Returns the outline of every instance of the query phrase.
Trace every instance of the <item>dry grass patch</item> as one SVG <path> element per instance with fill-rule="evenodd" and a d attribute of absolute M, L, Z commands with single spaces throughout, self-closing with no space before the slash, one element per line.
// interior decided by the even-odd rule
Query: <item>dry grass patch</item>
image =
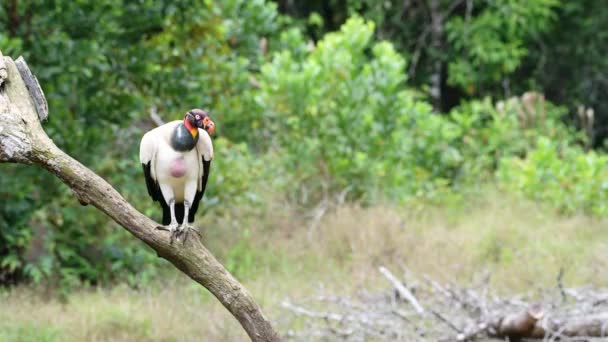
<path fill-rule="evenodd" d="M 370 208 L 351 206 L 340 208 L 325 219 L 319 232 L 318 243 L 309 245 L 314 253 L 326 259 L 339 261 L 341 265 L 350 269 L 354 278 L 360 280 L 377 275 L 376 268 L 381 265 L 397 267 L 406 267 L 416 274 L 425 274 L 446 281 L 468 282 L 485 273 L 490 273 L 495 287 L 508 292 L 524 291 L 531 286 L 554 286 L 560 269 L 565 271 L 565 280 L 571 286 L 589 284 L 605 285 L 606 279 L 597 272 L 608 267 L 608 220 L 583 216 L 563 217 L 548 209 L 531 202 L 496 196 L 489 196 L 468 202 L 458 210 L 448 210 L 440 207 L 428 208 L 420 212 L 392 206 L 378 206 Z"/>
<path fill-rule="evenodd" d="M 608 220 L 583 216 L 565 217 L 535 203 L 495 194 L 472 198 L 463 204 L 415 210 L 406 206 L 380 205 L 366 208 L 347 204 L 326 214 L 313 234 L 309 235 L 309 221 L 288 206 L 276 203 L 272 209 L 264 212 L 235 211 L 229 219 L 217 219 L 205 226 L 219 228 L 203 232 L 207 245 L 243 282 L 282 332 L 304 326 L 305 321 L 289 318 L 279 304 L 286 298 L 306 298 L 318 293 L 350 295 L 364 287 L 368 289 L 385 288 L 387 283 L 377 270 L 383 264 L 400 276 L 407 269 L 416 277 L 426 274 L 442 282 L 457 281 L 464 286 L 489 272 L 494 287 L 504 293 L 513 293 L 540 287 L 554 287 L 559 270 L 564 268 L 564 285 L 571 287 L 589 284 L 606 285 L 605 271 L 608 267 Z M 12 289 L 0 295 L 0 340 L 5 341 L 200 341 L 238 341 L 247 339 L 238 324 L 210 294 L 186 278 L 170 270 L 167 277 L 136 290 L 121 285 L 110 289 L 81 290 L 71 295 L 65 304 L 55 300 L 45 300 L 32 288 Z"/>

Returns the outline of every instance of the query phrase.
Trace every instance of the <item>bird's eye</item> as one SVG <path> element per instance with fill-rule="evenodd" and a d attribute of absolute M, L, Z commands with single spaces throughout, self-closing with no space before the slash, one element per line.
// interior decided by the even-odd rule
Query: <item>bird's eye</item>
<path fill-rule="evenodd" d="M 196 115 L 196 119 L 199 120 L 200 120 L 200 115 Z"/>

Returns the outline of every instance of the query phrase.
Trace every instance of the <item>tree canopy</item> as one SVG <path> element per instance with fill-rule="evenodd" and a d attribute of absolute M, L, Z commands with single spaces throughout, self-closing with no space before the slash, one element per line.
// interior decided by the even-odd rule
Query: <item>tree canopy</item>
<path fill-rule="evenodd" d="M 480 181 L 495 182 L 501 188 L 555 204 L 566 213 L 585 212 L 607 216 L 608 174 L 603 146 L 608 133 L 607 90 L 608 8 L 595 0 L 440 0 L 376 1 L 364 0 L 298 1 L 232 0 L 128 1 L 112 0 L 90 1 L 6 0 L 0 6 L 0 46 L 6 55 L 24 55 L 44 89 L 53 115 L 44 128 L 57 145 L 105 178 L 141 211 L 154 218 L 159 214 L 148 199 L 136 153 L 142 133 L 155 125 L 150 113 L 157 113 L 165 121 L 177 119 L 189 108 L 207 108 L 217 124 L 216 163 L 202 207 L 220 217 L 227 206 L 244 205 L 252 211 L 263 210 L 266 197 L 277 196 L 307 208 L 326 197 L 343 193 L 348 200 L 364 203 L 386 200 L 404 203 L 417 199 L 434 200 L 460 193 Z M 155 274 L 159 261 L 94 209 L 75 206 L 71 192 L 51 176 L 38 169 L 2 164 L 0 168 L 0 284 L 28 281 L 58 283 L 65 288 L 80 282 L 101 283 L 123 278 L 133 284 Z"/>

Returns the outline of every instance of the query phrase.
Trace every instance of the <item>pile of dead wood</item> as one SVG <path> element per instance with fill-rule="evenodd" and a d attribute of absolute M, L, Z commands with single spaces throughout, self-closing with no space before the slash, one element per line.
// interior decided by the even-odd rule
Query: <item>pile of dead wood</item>
<path fill-rule="evenodd" d="M 285 300 L 281 306 L 292 313 L 289 318 L 302 321 L 290 325 L 302 327 L 289 331 L 286 337 L 296 340 L 337 340 L 356 341 L 379 340 L 404 341 L 487 341 L 498 340 L 507 341 L 530 340 L 555 341 L 608 341 L 608 289 L 580 288 L 564 288 L 560 280 L 554 289 L 537 290 L 532 293 L 504 298 L 499 297 L 490 290 L 488 276 L 478 285 L 466 288 L 451 284 L 441 284 L 427 277 L 416 279 L 408 273 L 408 283 L 392 274 L 388 269 L 381 266 L 379 270 L 392 286 L 384 291 L 376 292 L 363 291 L 355 298 L 324 294 L 295 303 L 291 300 Z"/>

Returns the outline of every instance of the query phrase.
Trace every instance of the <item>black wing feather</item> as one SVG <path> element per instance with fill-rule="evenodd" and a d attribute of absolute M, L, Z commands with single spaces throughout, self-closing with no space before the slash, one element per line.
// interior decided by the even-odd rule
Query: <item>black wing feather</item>
<path fill-rule="evenodd" d="M 188 222 L 191 223 L 194 221 L 194 217 L 198 209 L 201 200 L 204 194 L 210 170 L 211 160 L 207 161 L 201 156 L 203 165 L 203 173 L 201 186 L 201 190 L 197 192 L 194 199 L 188 215 Z"/>
<path fill-rule="evenodd" d="M 162 224 L 166 225 L 170 224 L 171 220 L 170 209 L 163 196 L 158 183 L 152 178 L 151 173 L 151 160 L 146 164 L 141 163 L 143 168 L 147 189 L 149 194 L 152 199 L 159 202 L 163 211 Z M 182 215 L 183 217 L 183 210 Z"/>
<path fill-rule="evenodd" d="M 166 226 L 170 224 L 171 222 L 171 220 L 170 209 L 163 196 L 160 196 L 160 198 L 159 203 L 160 203 L 163 210 L 162 223 L 162 224 Z"/>
<path fill-rule="evenodd" d="M 184 218 L 185 208 L 184 203 L 174 203 L 175 217 L 178 224 L 183 224 Z M 170 223 L 170 219 L 169 217 L 169 221 Z"/>
<path fill-rule="evenodd" d="M 152 178 L 151 173 L 151 161 L 150 161 L 146 164 L 142 163 L 147 189 L 150 196 L 154 201 L 158 201 L 159 197 L 162 197 L 162 192 L 161 194 L 160 188 L 157 182 Z"/>

